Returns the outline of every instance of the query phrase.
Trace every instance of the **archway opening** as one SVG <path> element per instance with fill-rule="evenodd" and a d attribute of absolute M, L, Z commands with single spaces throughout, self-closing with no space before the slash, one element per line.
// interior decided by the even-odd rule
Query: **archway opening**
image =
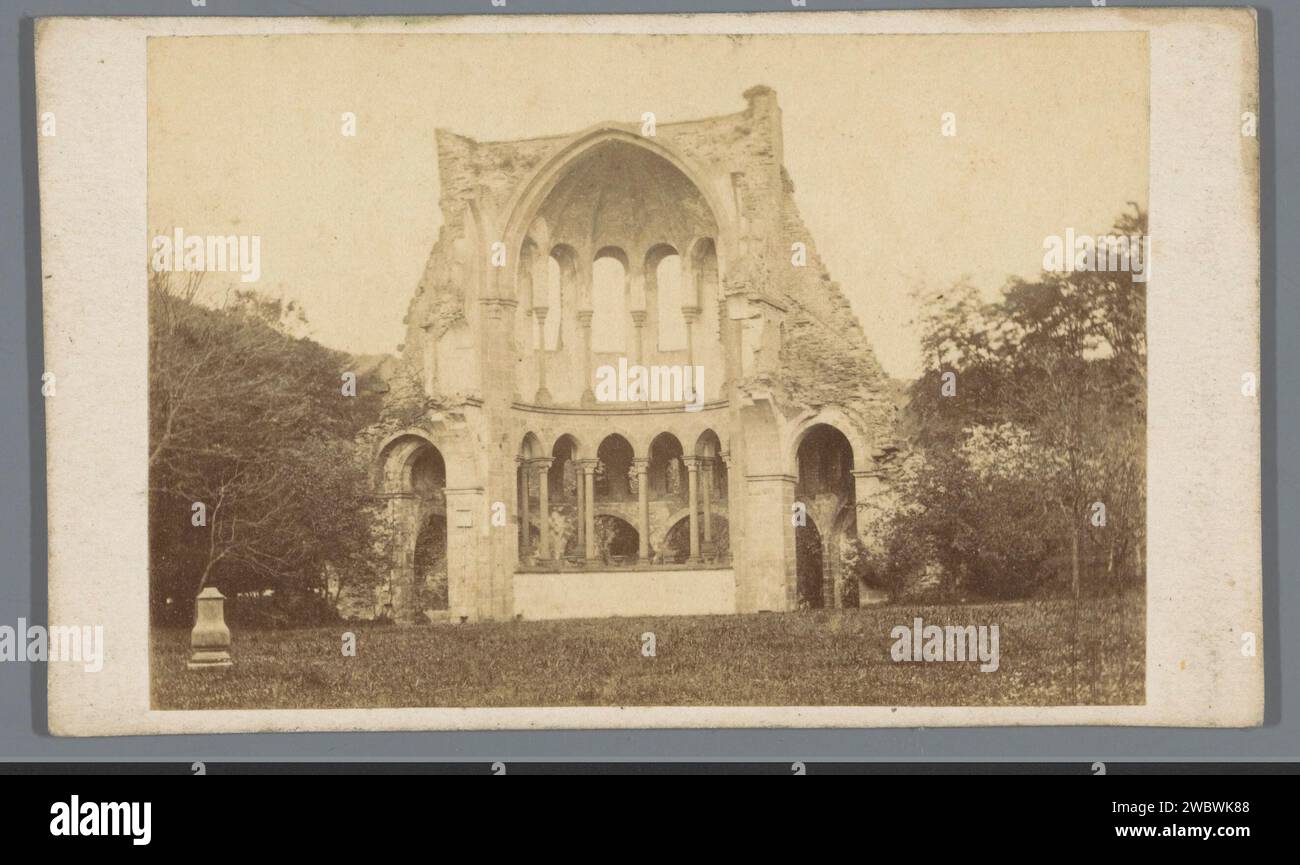
<path fill-rule="evenodd" d="M 430 515 L 417 535 L 414 550 L 414 569 L 415 583 L 422 591 L 425 609 L 445 610 L 449 608 L 447 553 L 447 531 L 446 516 L 445 512 Z"/>
<path fill-rule="evenodd" d="M 689 558 L 690 543 L 689 538 L 689 516 L 680 519 L 672 525 L 664 537 L 661 561 L 666 564 L 674 564 L 687 562 Z M 729 525 L 725 517 L 715 514 L 712 519 L 713 543 L 712 553 L 706 548 L 706 560 L 725 560 L 729 553 Z"/>
<path fill-rule="evenodd" d="M 658 501 L 668 500 L 680 506 L 686 502 L 688 493 L 685 467 L 682 460 L 684 454 L 682 446 L 674 435 L 665 432 L 658 435 L 651 443 L 649 450 L 649 462 L 647 473 L 649 498 Z"/>
<path fill-rule="evenodd" d="M 411 557 L 412 567 L 412 580 L 418 601 L 416 605 L 421 610 L 448 610 L 449 603 L 447 552 L 446 467 L 443 457 L 436 447 L 429 445 L 422 448 L 414 455 L 410 469 L 410 487 L 416 501 L 415 521 L 418 528 L 414 535 Z"/>
<path fill-rule="evenodd" d="M 829 424 L 817 424 L 808 430 L 800 442 L 796 455 L 797 467 L 796 498 L 804 507 L 807 527 L 796 527 L 796 568 L 799 584 L 799 602 L 801 606 L 841 607 L 847 597 L 856 597 L 856 583 L 846 592 L 845 581 L 855 580 L 845 562 L 846 546 L 844 540 L 857 535 L 853 450 L 850 442 L 842 432 Z M 832 533 L 825 537 L 817 527 L 818 523 Z"/>
<path fill-rule="evenodd" d="M 627 273 L 626 256 L 617 248 L 606 248 L 599 251 L 592 265 L 592 352 L 616 353 L 626 351 L 628 322 Z"/>
<path fill-rule="evenodd" d="M 543 454 L 540 442 L 534 433 L 528 432 L 522 441 L 517 459 L 516 483 L 518 526 L 518 557 L 521 562 L 530 562 L 540 548 L 539 511 L 541 499 L 541 486 L 537 461 Z"/>
<path fill-rule="evenodd" d="M 597 555 L 603 561 L 610 564 L 626 564 L 636 561 L 640 536 L 637 530 L 627 521 L 613 515 L 599 514 L 594 519 L 594 529 Z"/>
<path fill-rule="evenodd" d="M 853 449 L 846 436 L 836 428 L 827 424 L 816 424 L 803 436 L 797 451 L 798 481 L 796 492 L 800 496 L 837 495 L 847 500 L 853 496 Z"/>
<path fill-rule="evenodd" d="M 418 497 L 436 504 L 440 508 L 445 508 L 446 467 L 441 453 L 433 445 L 428 445 L 416 452 L 412 459 L 410 470 L 410 479 L 411 491 Z"/>
<path fill-rule="evenodd" d="M 646 296 L 647 309 L 651 316 L 652 331 L 659 352 L 683 351 L 687 348 L 686 325 L 682 307 L 686 305 L 682 290 L 682 260 L 675 248 L 668 244 L 658 244 L 647 253 L 645 264 Z"/>
<path fill-rule="evenodd" d="M 621 502 L 630 501 L 634 497 L 630 476 L 633 459 L 633 450 L 629 442 L 621 435 L 611 434 L 602 441 L 597 451 L 598 462 L 594 482 L 595 498 L 597 502 Z"/>
<path fill-rule="evenodd" d="M 696 440 L 694 450 L 698 463 L 702 531 L 701 548 L 707 560 L 726 560 L 730 557 L 729 536 L 725 515 L 727 511 L 728 489 L 727 468 L 721 454 L 721 443 L 714 430 L 706 429 Z"/>
<path fill-rule="evenodd" d="M 412 433 L 398 436 L 384 447 L 379 457 L 379 488 L 386 498 L 386 519 L 392 530 L 389 578 L 373 597 L 375 614 L 407 621 L 420 621 L 422 612 L 448 609 L 450 602 L 448 580 L 448 535 L 446 499 L 447 467 L 441 451 L 422 435 Z"/>
<path fill-rule="evenodd" d="M 662 550 L 657 551 L 661 556 L 661 561 L 666 564 L 672 564 L 685 562 L 689 555 L 689 517 L 683 517 L 671 526 L 669 530 L 665 533 Z"/>
<path fill-rule="evenodd" d="M 551 512 L 551 527 L 554 533 L 553 542 L 563 559 L 576 559 L 582 555 L 582 520 L 580 506 L 583 480 L 581 468 L 578 463 L 578 442 L 572 435 L 564 434 L 557 439 L 552 449 L 552 463 L 548 471 L 549 501 Z"/>

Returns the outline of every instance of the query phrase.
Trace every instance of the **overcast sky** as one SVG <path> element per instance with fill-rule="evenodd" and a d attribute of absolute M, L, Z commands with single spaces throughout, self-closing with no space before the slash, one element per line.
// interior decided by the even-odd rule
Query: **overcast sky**
<path fill-rule="evenodd" d="M 533 35 L 359 35 L 171 38 L 150 40 L 149 149 L 151 231 L 261 235 L 261 290 L 303 303 L 315 339 L 354 353 L 393 352 L 405 333 L 401 322 L 441 223 L 434 132 L 438 126 L 485 141 L 573 133 L 602 120 L 633 121 L 652 110 L 661 124 L 744 110 L 743 91 L 760 82 L 775 89 L 784 115 L 785 158 L 802 215 L 833 278 L 841 283 L 887 372 L 904 378 L 918 374 L 920 361 L 909 293 L 915 286 L 944 287 L 967 275 L 991 298 L 1011 275 L 1032 276 L 1039 271 L 1047 234 L 1104 233 L 1130 200 L 1146 202 L 1148 169 L 1148 56 L 1141 32 L 938 36 L 664 37 Z M 340 135 L 340 114 L 357 114 L 357 136 Z M 943 112 L 956 114 L 957 136 L 940 135 Z M 237 283 L 237 277 L 208 276 L 214 291 Z"/>

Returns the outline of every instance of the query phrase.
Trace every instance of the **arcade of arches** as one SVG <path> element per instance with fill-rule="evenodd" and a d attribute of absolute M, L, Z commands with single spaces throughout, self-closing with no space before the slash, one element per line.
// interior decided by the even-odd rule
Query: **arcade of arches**
<path fill-rule="evenodd" d="M 638 455 L 622 434 L 610 434 L 600 441 L 593 456 L 583 457 L 576 437 L 565 433 L 556 440 L 549 456 L 539 456 L 540 444 L 532 433 L 525 438 L 518 459 L 519 562 L 526 568 L 559 569 L 567 567 L 726 564 L 730 559 L 727 458 L 715 433 L 708 429 L 698 437 L 687 454 L 676 436 L 666 431 L 653 438 L 646 453 Z"/>
<path fill-rule="evenodd" d="M 547 456 L 537 434 L 525 434 L 515 463 L 515 575 L 569 572 L 612 575 L 622 571 L 680 571 L 691 575 L 700 569 L 728 569 L 732 563 L 730 457 L 716 433 L 709 428 L 689 439 L 686 449 L 674 432 L 659 432 L 640 451 L 622 433 L 609 433 L 596 444 L 594 456 L 573 433 L 555 437 Z M 830 424 L 814 424 L 802 433 L 794 456 L 792 494 L 804 517 L 795 522 L 791 609 L 845 606 L 846 548 L 857 536 L 857 501 L 863 473 L 854 469 L 854 450 L 846 436 Z M 417 608 L 434 620 L 452 608 L 449 575 L 448 468 L 443 452 L 426 437 L 406 434 L 394 440 L 383 450 L 381 488 L 393 524 L 399 527 L 394 575 L 383 606 L 393 609 Z"/>
<path fill-rule="evenodd" d="M 705 380 L 705 399 L 716 399 L 722 394 L 725 366 L 721 332 L 716 220 L 699 190 L 673 164 L 641 147 L 614 141 L 597 146 L 577 160 L 538 205 L 520 244 L 511 293 L 515 302 L 514 339 L 522 361 L 514 366 L 516 392 L 527 402 L 539 405 L 593 405 L 592 372 L 602 364 L 614 364 L 621 358 L 635 365 L 701 365 L 714 373 Z"/>
<path fill-rule="evenodd" d="M 566 136 L 480 142 L 444 129 L 436 135 L 442 225 L 407 313 L 405 337 L 386 401 L 415 394 L 416 413 L 394 412 L 405 426 L 374 446 L 379 483 L 398 546 L 385 601 L 398 618 L 488 619 L 779 611 L 853 603 L 842 589 L 852 567 L 844 551 L 859 534 L 858 510 L 877 507 L 894 454 L 894 390 L 865 339 L 847 297 L 823 266 L 794 200 L 794 183 L 783 164 L 782 112 L 772 89 L 756 84 L 737 113 L 658 124 L 654 136 L 638 134 L 636 124 L 607 121 Z M 691 369 L 704 379 L 700 400 L 624 389 L 616 401 L 596 392 L 597 374 L 604 367 L 660 370 L 656 382 Z M 805 265 L 793 266 L 789 252 L 796 241 L 806 248 Z M 794 505 L 803 507 L 803 523 L 791 522 Z"/>

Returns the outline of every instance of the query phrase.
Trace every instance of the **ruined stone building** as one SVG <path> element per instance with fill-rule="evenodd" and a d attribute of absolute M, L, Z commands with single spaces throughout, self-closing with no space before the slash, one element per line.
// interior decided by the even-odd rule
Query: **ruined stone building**
<path fill-rule="evenodd" d="M 647 128 L 642 123 L 605 122 L 568 136 L 484 143 L 442 130 L 437 137 L 443 226 L 409 310 L 400 368 L 419 396 L 418 408 L 375 446 L 376 479 L 399 540 L 383 603 L 400 619 L 466 620 L 779 611 L 844 603 L 845 540 L 858 535 L 861 512 L 879 501 L 894 434 L 890 386 L 837 284 L 825 272 L 795 205 L 794 183 L 783 167 L 782 117 L 775 92 L 759 85 L 746 92 L 740 113 Z M 702 394 L 689 412 L 673 393 L 632 393 L 622 402 L 597 399 L 599 370 L 646 366 L 667 385 L 684 370 L 702 370 Z"/>

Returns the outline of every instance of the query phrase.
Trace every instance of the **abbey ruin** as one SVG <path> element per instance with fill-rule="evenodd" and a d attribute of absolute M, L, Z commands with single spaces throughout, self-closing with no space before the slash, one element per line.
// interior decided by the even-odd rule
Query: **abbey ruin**
<path fill-rule="evenodd" d="M 782 118 L 775 92 L 759 85 L 746 92 L 743 112 L 645 129 L 644 123 L 606 122 L 563 137 L 482 143 L 444 130 L 437 135 L 443 225 L 410 308 L 399 368 L 421 397 L 420 408 L 374 445 L 376 483 L 397 537 L 391 576 L 379 604 L 399 620 L 463 621 L 629 615 L 741 613 L 843 605 L 845 542 L 866 532 L 864 514 L 883 503 L 895 441 L 892 390 L 841 290 L 824 269 L 795 204 L 795 188 L 783 165 Z M 596 399 L 597 369 L 662 371 L 699 369 L 703 390 L 692 407 L 625 386 L 620 400 Z"/>

